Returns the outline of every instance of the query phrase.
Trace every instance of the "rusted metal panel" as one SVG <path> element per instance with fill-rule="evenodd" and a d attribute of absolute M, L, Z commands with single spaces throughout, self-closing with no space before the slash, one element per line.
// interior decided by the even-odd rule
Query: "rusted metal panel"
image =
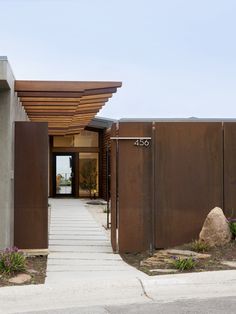
<path fill-rule="evenodd" d="M 155 164 L 156 192 L 155 199 L 156 221 L 155 240 L 156 248 L 163 248 L 188 242 L 195 238 L 197 238 L 205 218 L 208 213 L 213 207 L 218 206 L 222 208 L 223 202 L 223 158 L 222 123 L 172 123 L 156 123 Z"/>
<path fill-rule="evenodd" d="M 48 248 L 48 145 L 48 130 L 47 123 L 19 122 L 15 122 L 15 155 L 14 188 L 14 243 L 18 248 L 27 249 L 41 249 Z"/>
<path fill-rule="evenodd" d="M 231 122 L 227 123 L 225 121 L 224 126 L 224 209 L 226 217 L 231 217 L 236 218 L 236 143 L 236 123 Z"/>
<path fill-rule="evenodd" d="M 113 250 L 116 251 L 118 250 L 117 243 L 117 144 L 115 140 L 111 141 L 111 242 Z M 116 124 L 113 124 L 111 128 L 111 136 L 116 136 Z"/>
<path fill-rule="evenodd" d="M 119 252 L 139 252 L 149 249 L 151 238 L 150 240 L 151 211 L 152 197 L 150 192 L 151 190 L 151 173 L 152 169 L 151 156 L 151 141 L 149 141 L 149 145 L 145 146 L 137 145 L 139 146 L 134 145 L 136 141 L 135 139 L 120 139 L 118 157 L 119 161 L 118 170 L 118 174 L 119 216 Z M 119 137 L 151 137 L 152 133 L 152 123 L 124 123 L 119 123 Z"/>

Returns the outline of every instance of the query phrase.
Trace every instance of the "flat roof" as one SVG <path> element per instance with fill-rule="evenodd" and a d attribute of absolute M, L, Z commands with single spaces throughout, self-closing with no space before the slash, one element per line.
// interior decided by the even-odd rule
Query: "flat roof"
<path fill-rule="evenodd" d="M 99 111 L 113 95 L 122 84 L 121 82 L 75 81 L 27 81 L 15 80 L 15 90 L 30 120 L 34 122 L 48 122 L 49 131 L 49 135 L 66 135 L 79 133 L 84 127 L 88 126 L 91 121 Z"/>
<path fill-rule="evenodd" d="M 193 117 L 189 118 L 123 118 L 118 120 L 118 122 L 160 122 L 236 122 L 236 118 L 198 118 Z"/>

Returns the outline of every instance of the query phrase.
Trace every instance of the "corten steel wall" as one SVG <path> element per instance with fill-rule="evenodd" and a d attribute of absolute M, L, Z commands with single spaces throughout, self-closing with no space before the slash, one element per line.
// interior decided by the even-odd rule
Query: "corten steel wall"
<path fill-rule="evenodd" d="M 200 230 L 205 219 L 210 210 L 216 206 L 223 207 L 223 156 L 222 123 L 172 123 L 156 123 L 155 162 L 155 248 L 162 248 L 182 244 L 198 237 Z"/>
<path fill-rule="evenodd" d="M 48 247 L 48 128 L 47 123 L 19 122 L 15 122 L 15 170 L 14 199 L 14 243 L 18 248 L 27 249 L 43 249 Z"/>
<path fill-rule="evenodd" d="M 150 192 L 151 190 L 151 162 L 151 147 L 140 147 L 134 145 L 134 139 L 119 140 L 119 149 L 118 149 L 116 162 L 118 162 L 117 175 L 118 173 L 118 204 L 117 208 L 118 212 L 118 218 L 119 252 L 142 251 L 149 248 L 150 240 L 151 207 L 152 197 Z M 152 125 L 149 123 L 138 124 L 132 123 L 121 123 L 119 126 L 118 137 L 151 137 Z M 116 141 L 113 140 L 113 150 Z M 114 172 L 114 168 L 112 168 L 113 174 Z M 115 191 L 112 188 L 112 193 Z"/>
<path fill-rule="evenodd" d="M 227 217 L 231 217 L 236 218 L 236 123 L 230 122 L 224 124 L 224 210 Z"/>
<path fill-rule="evenodd" d="M 198 236 L 204 220 L 211 209 L 216 206 L 222 207 L 227 216 L 231 213 L 231 209 L 236 208 L 236 197 L 234 188 L 236 184 L 236 149 L 234 144 L 236 140 L 236 123 L 205 122 L 119 122 L 116 128 L 113 124 L 111 137 L 151 137 L 151 145 L 147 147 L 134 147 L 134 140 L 112 140 L 111 164 L 112 174 L 111 186 L 112 222 L 112 239 L 113 247 L 121 252 L 131 252 L 142 251 L 152 248 L 163 248 L 189 242 Z M 118 240 L 116 238 L 118 229 Z"/>
<path fill-rule="evenodd" d="M 111 134 L 109 133 L 111 132 L 110 129 L 104 129 L 102 132 L 102 141 L 100 149 L 101 163 L 101 167 L 100 171 L 101 175 L 101 186 L 100 197 L 104 199 L 105 200 L 107 200 L 107 195 L 110 189 L 110 187 L 108 181 L 108 177 L 110 173 L 109 165 L 107 160 L 108 156 L 110 153 L 111 142 L 110 139 Z"/>

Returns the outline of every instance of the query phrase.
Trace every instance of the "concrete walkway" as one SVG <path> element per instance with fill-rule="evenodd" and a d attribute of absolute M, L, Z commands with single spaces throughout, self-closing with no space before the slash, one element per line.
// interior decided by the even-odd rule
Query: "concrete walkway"
<path fill-rule="evenodd" d="M 113 277 L 112 278 L 119 277 L 117 278 L 125 277 L 146 276 L 139 271 L 125 263 L 118 254 L 113 253 L 108 236 L 104 229 L 96 222 L 85 206 L 86 201 L 75 199 L 51 199 L 50 204 L 52 205 L 51 212 L 51 219 L 49 237 L 49 251 L 46 283 L 59 283 L 67 281 L 75 282 L 84 278 L 89 279 Z"/>

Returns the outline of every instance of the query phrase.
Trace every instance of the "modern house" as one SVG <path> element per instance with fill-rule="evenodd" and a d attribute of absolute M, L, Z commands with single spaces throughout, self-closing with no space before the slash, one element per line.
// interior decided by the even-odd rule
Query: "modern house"
<path fill-rule="evenodd" d="M 133 252 L 158 249 L 185 243 L 197 238 L 205 218 L 212 207 L 219 206 L 224 210 L 226 216 L 236 216 L 236 120 L 224 119 L 134 119 L 123 119 L 116 121 L 94 117 L 99 110 L 121 86 L 121 82 L 86 82 L 20 81 L 15 79 L 6 57 L 1 57 L 0 63 L 0 249 L 14 244 L 20 248 L 29 249 L 42 249 L 48 247 L 48 197 L 99 197 L 108 199 L 111 194 L 111 241 L 114 252 Z"/>

